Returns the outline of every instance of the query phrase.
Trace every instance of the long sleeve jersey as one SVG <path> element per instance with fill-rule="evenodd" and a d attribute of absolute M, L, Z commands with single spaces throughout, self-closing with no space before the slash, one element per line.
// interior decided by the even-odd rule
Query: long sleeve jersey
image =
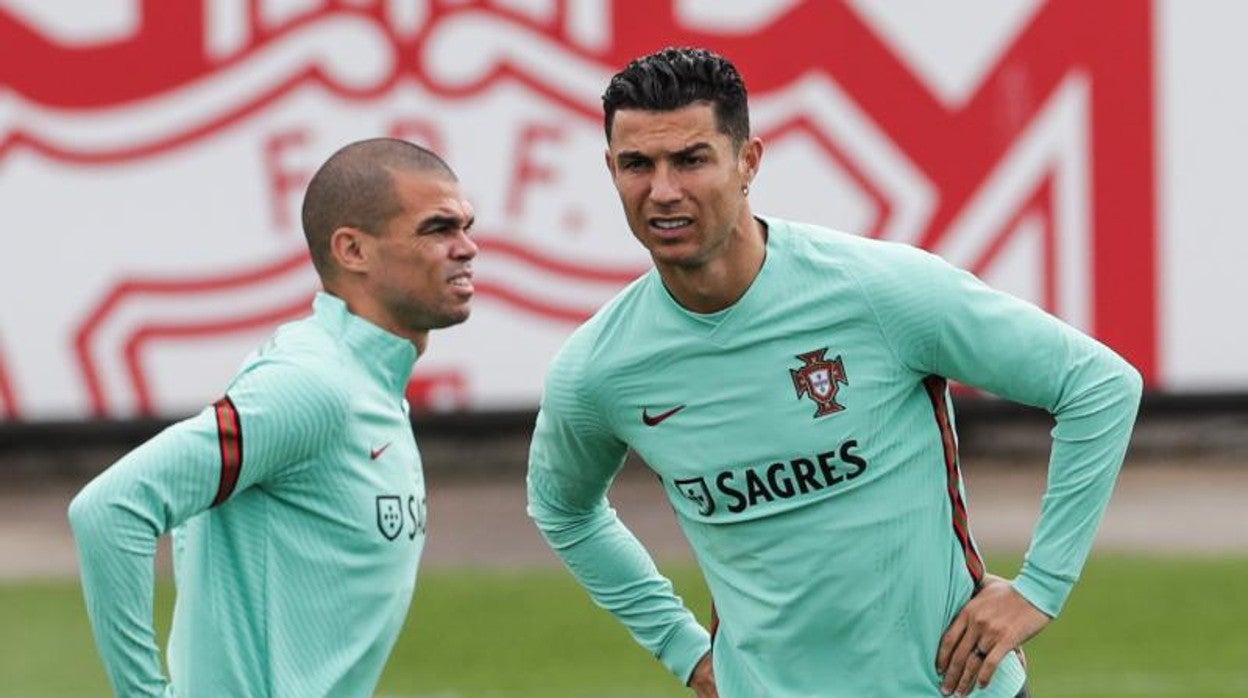
<path fill-rule="evenodd" d="M 196 416 L 168 428 L 106 470 L 74 498 L 69 514 L 78 547 L 86 603 L 98 649 L 118 696 L 245 697 L 370 696 L 407 614 L 425 536 L 425 487 L 404 393 L 417 354 L 412 344 L 352 314 L 338 297 L 319 293 L 311 317 L 285 325 L 244 364 L 220 400 Z M 176 604 L 168 652 L 169 678 L 163 672 L 152 621 L 153 563 L 158 536 L 173 531 Z"/>
<path fill-rule="evenodd" d="M 710 641 L 609 506 L 605 495 L 630 446 L 658 475 L 706 578 L 719 617 L 713 665 L 721 697 L 940 696 L 935 657 L 942 634 L 976 589 L 985 570 L 970 530 L 947 383 L 952 379 L 1051 412 L 1056 419 L 1046 492 L 1034 537 L 1014 588 L 1049 616 L 1058 614 L 1085 561 L 1124 456 L 1142 385 L 1138 373 L 1111 350 L 1024 301 L 994 290 L 922 250 L 766 217 L 766 257 L 758 276 L 737 303 L 715 314 L 693 314 L 673 300 L 655 270 L 631 285 L 572 336 L 551 365 L 529 458 L 529 511 L 550 543 L 600 605 L 612 611 L 674 674 L 686 680 Z M 981 696 L 1014 696 L 1026 680 L 1023 668 L 1011 652 Z"/>

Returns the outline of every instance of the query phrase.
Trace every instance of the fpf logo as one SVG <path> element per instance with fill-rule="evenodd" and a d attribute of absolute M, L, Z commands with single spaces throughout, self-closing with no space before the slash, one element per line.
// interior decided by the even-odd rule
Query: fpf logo
<path fill-rule="evenodd" d="M 311 168 L 346 138 L 382 134 L 407 137 L 440 150 L 455 165 L 482 215 L 478 294 L 488 307 L 473 322 L 492 322 L 506 314 L 541 318 L 551 337 L 561 336 L 649 264 L 625 233 L 601 161 L 600 95 L 608 77 L 632 58 L 666 45 L 704 45 L 737 61 L 751 88 L 754 130 L 768 143 L 768 160 L 753 195 L 761 210 L 924 246 L 1094 333 L 1153 378 L 1156 368 L 1156 237 L 1153 160 L 1151 6 L 1125 0 L 1085 3 L 1033 2 L 998 26 L 972 26 L 995 48 L 968 59 L 967 79 L 953 85 L 932 67 L 957 62 L 924 55 L 907 33 L 904 10 L 868 3 L 783 0 L 734 4 L 683 0 L 509 2 L 478 0 L 205 0 L 175 3 L 113 0 L 78 18 L 104 17 L 90 32 L 40 2 L 10 2 L 0 12 L 0 44 L 11 59 L 0 64 L 0 204 L 12 215 L 49 223 L 54 231 L 31 256 L 63 264 L 57 275 L 15 272 L 2 297 L 39 299 L 39 313 L 0 305 L 0 415 L 82 412 L 112 417 L 159 412 L 203 401 L 195 375 L 213 376 L 210 395 L 237 360 L 213 354 L 223 341 L 248 345 L 274 324 L 304 314 L 316 281 L 301 245 L 295 209 Z M 536 395 L 547 355 L 537 351 L 504 375 L 464 358 L 424 376 L 416 400 L 464 406 L 500 390 Z M 110 221 L 108 241 L 78 259 L 60 254 L 66 234 L 94 229 Z M 216 371 L 178 371 L 190 358 Z"/>
<path fill-rule="evenodd" d="M 799 369 L 790 369 L 790 375 L 798 398 L 806 396 L 818 405 L 813 417 L 818 418 L 837 413 L 846 408 L 835 400 L 839 390 L 838 385 L 849 385 L 843 361 L 840 355 L 829 361 L 826 357 L 827 347 L 797 355 L 797 359 L 803 362 Z"/>

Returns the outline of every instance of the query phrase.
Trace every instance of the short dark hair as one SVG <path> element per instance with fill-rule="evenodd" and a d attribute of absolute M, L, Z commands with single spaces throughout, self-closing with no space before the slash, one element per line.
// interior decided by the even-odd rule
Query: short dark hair
<path fill-rule="evenodd" d="M 636 59 L 612 78 L 602 97 L 604 108 L 604 126 L 609 143 L 615 112 L 620 109 L 638 109 L 652 111 L 673 111 L 697 102 L 707 102 L 713 105 L 718 130 L 731 138 L 735 147 L 749 138 L 749 119 L 746 87 L 737 69 L 727 58 L 706 49 L 686 47 L 670 47 Z"/>
<path fill-rule="evenodd" d="M 330 249 L 330 240 L 334 231 L 341 227 L 352 227 L 373 235 L 379 234 L 387 222 L 402 211 L 402 204 L 394 185 L 392 172 L 427 173 L 457 181 L 455 174 L 443 159 L 430 150 L 406 141 L 390 138 L 375 138 L 351 143 L 336 151 L 314 174 L 305 193 L 302 208 L 302 223 L 314 266 L 323 279 L 331 277 L 334 271 Z"/>

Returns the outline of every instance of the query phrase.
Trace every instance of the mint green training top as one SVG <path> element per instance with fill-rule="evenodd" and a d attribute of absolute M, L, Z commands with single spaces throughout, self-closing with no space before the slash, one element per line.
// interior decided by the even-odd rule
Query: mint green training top
<path fill-rule="evenodd" d="M 249 357 L 218 403 L 162 432 L 99 475 L 72 502 L 69 513 L 78 547 L 86 603 L 98 648 L 115 692 L 120 696 L 247 697 L 371 696 L 406 615 L 425 538 L 425 487 L 404 393 L 417 354 L 414 345 L 350 313 L 341 299 L 322 293 L 315 298 L 313 316 L 280 327 L 270 341 Z M 158 536 L 173 530 L 176 604 L 168 652 L 169 680 L 164 677 L 153 627 L 153 561 Z"/>
<path fill-rule="evenodd" d="M 570 338 L 550 367 L 530 454 L 529 514 L 594 599 L 624 622 L 638 641 L 685 681 L 710 644 L 707 636 L 604 498 L 630 446 L 658 475 L 705 575 L 718 616 L 714 663 L 720 697 L 897 697 L 940 696 L 935 659 L 942 633 L 975 591 L 984 569 L 970 532 L 947 385 L 950 378 L 1050 412 L 1057 418 L 1047 488 L 1037 529 L 1015 588 L 1040 610 L 1056 616 L 1081 571 L 1124 456 L 1141 389 L 1139 373 L 1109 349 L 1027 303 L 994 290 L 922 250 L 766 217 L 766 258 L 758 276 L 737 304 L 715 314 L 695 314 L 676 304 L 654 270 L 623 291 Z M 1010 653 L 980 696 L 1015 696 L 1026 678 L 1016 654 Z"/>

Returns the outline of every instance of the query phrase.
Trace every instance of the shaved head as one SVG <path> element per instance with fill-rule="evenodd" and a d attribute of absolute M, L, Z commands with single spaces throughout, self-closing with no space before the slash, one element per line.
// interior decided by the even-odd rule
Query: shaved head
<path fill-rule="evenodd" d="M 316 172 L 309 183 L 302 206 L 302 225 L 314 265 L 322 280 L 333 278 L 337 272 L 330 249 L 330 240 L 335 230 L 344 227 L 354 228 L 372 235 L 379 235 L 387 222 L 404 210 L 393 180 L 393 173 L 400 172 L 424 174 L 450 181 L 457 181 L 454 172 L 438 155 L 423 147 L 399 139 L 377 138 L 352 143 L 335 152 Z"/>

